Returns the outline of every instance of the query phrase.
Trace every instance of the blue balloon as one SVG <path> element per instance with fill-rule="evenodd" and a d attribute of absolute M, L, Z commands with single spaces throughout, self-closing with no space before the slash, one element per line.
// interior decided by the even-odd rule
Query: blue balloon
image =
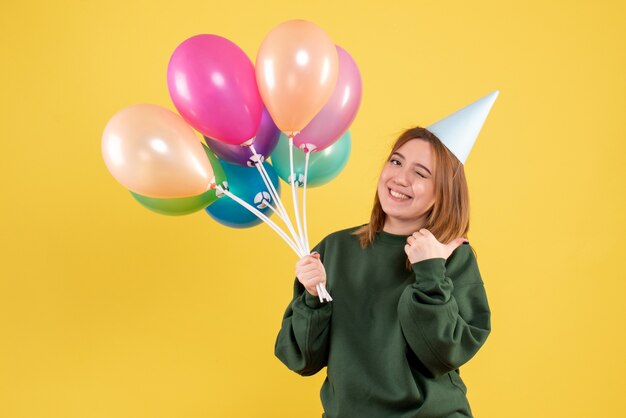
<path fill-rule="evenodd" d="M 268 217 L 274 212 L 268 207 L 260 208 L 259 200 L 266 199 L 276 208 L 275 202 L 271 197 L 259 172 L 256 167 L 247 167 L 219 160 L 225 174 L 230 192 L 254 207 Z M 209 216 L 223 225 L 235 228 L 248 228 L 259 224 L 263 222 L 255 215 L 229 197 L 224 195 L 205 209 Z M 273 168 L 267 161 L 262 164 L 280 196 L 280 186 L 278 177 Z"/>

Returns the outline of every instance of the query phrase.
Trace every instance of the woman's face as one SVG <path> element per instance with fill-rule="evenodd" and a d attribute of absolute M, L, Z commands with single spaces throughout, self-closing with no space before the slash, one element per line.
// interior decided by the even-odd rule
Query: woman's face
<path fill-rule="evenodd" d="M 421 139 L 411 139 L 394 152 L 383 168 L 378 183 L 378 195 L 382 208 L 386 215 L 384 230 L 391 233 L 410 234 L 421 228 L 424 222 L 424 216 L 434 202 L 433 154 L 430 143 Z"/>

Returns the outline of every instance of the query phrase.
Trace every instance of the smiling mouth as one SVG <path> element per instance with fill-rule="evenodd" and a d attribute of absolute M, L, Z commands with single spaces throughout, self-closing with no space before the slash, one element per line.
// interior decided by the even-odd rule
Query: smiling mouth
<path fill-rule="evenodd" d="M 394 191 L 389 188 L 388 189 L 388 194 L 392 200 L 400 202 L 401 201 L 408 201 L 412 199 L 411 197 Z"/>

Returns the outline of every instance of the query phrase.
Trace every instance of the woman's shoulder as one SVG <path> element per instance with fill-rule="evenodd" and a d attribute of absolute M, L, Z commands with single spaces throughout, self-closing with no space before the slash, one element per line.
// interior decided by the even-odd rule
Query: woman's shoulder
<path fill-rule="evenodd" d="M 449 262 L 456 261 L 461 261 L 471 259 L 475 259 L 475 251 L 473 247 L 468 243 L 466 244 L 462 244 L 457 247 L 452 253 L 448 259 Z"/>
<path fill-rule="evenodd" d="M 457 247 L 446 261 L 446 272 L 452 277 L 458 277 L 459 281 L 459 284 L 466 282 L 469 284 L 482 283 L 482 281 L 479 270 L 475 250 L 468 244 L 463 244 Z"/>

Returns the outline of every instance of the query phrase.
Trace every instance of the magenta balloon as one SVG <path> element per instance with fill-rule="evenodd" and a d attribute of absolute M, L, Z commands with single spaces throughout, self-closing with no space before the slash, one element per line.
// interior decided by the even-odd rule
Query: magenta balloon
<path fill-rule="evenodd" d="M 350 126 L 356 116 L 362 98 L 362 82 L 359 70 L 355 62 L 347 52 L 340 47 L 336 46 L 339 60 L 338 77 L 336 85 L 332 95 L 328 102 L 314 118 L 299 134 L 294 137 L 294 144 L 299 147 L 309 144 L 314 146 L 313 151 L 317 152 L 330 146 L 341 137 Z"/>
<path fill-rule="evenodd" d="M 216 35 L 202 34 L 187 39 L 176 48 L 168 64 L 167 79 L 169 92 L 175 106 L 183 118 L 200 133 L 228 144 L 240 144 L 255 136 L 260 124 L 262 111 L 262 100 L 258 91 L 254 66 L 245 53 L 235 44 L 227 39 Z"/>

